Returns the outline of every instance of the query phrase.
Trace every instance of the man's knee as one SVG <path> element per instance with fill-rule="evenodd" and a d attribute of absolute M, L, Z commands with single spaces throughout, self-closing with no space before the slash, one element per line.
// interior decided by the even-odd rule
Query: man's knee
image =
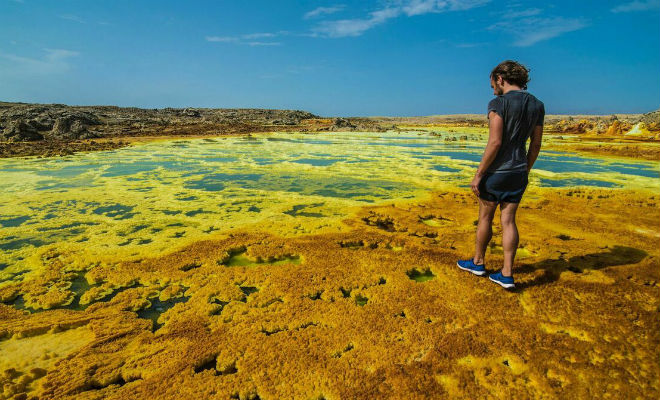
<path fill-rule="evenodd" d="M 518 203 L 502 203 L 501 207 L 501 211 L 500 220 L 503 226 L 504 224 L 511 225 L 515 225 L 515 219 Z"/>
<path fill-rule="evenodd" d="M 507 229 L 516 228 L 515 212 L 513 213 L 509 213 L 503 212 L 500 216 L 500 221 L 503 229 Z"/>
<path fill-rule="evenodd" d="M 485 212 L 479 215 L 479 222 L 482 223 L 492 224 L 494 217 L 494 213 Z"/>
<path fill-rule="evenodd" d="M 517 229 L 517 225 L 516 224 L 515 219 L 501 219 L 501 225 L 503 230 L 516 229 Z"/>

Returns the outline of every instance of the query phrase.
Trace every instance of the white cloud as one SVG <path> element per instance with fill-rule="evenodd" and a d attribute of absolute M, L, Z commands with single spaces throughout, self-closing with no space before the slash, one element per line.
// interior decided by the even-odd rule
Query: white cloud
<path fill-rule="evenodd" d="M 48 53 L 46 57 L 46 58 L 51 61 L 60 60 L 80 55 L 80 53 L 76 51 L 69 50 L 63 49 L 50 49 L 46 48 L 48 49 L 43 49 Z"/>
<path fill-rule="evenodd" d="M 390 0 L 384 8 L 370 12 L 366 17 L 360 18 L 323 21 L 313 28 L 313 32 L 312 36 L 318 36 L 334 38 L 360 36 L 365 32 L 392 19 L 405 15 L 409 17 L 424 14 L 466 10 L 483 5 L 492 0 Z"/>
<path fill-rule="evenodd" d="M 242 35 L 242 38 L 245 39 L 252 39 L 267 38 L 271 38 L 277 36 L 276 34 L 272 33 L 254 33 L 250 34 Z"/>
<path fill-rule="evenodd" d="M 281 44 L 281 42 L 267 42 L 253 41 L 252 42 L 248 42 L 244 43 L 247 44 L 249 46 L 280 46 Z"/>
<path fill-rule="evenodd" d="M 318 17 L 324 15 L 328 15 L 342 11 L 345 7 L 345 5 L 336 5 L 328 7 L 319 7 L 306 13 L 303 17 L 305 19 L 309 19 Z"/>
<path fill-rule="evenodd" d="M 270 39 L 288 34 L 288 31 L 280 31 L 276 33 L 253 33 L 234 36 L 206 36 L 205 38 L 208 42 L 231 43 L 252 46 L 280 46 L 282 42 L 266 41 L 261 41 L 257 39 Z"/>
<path fill-rule="evenodd" d="M 398 1 L 402 8 L 405 14 L 409 16 L 420 15 L 428 13 L 437 13 L 449 11 L 457 11 L 466 10 L 480 6 L 490 2 L 490 0 L 408 0 L 404 1 Z"/>
<path fill-rule="evenodd" d="M 74 14 L 62 14 L 57 16 L 58 18 L 69 21 L 75 22 L 81 24 L 86 24 L 89 22 L 88 21 Z M 113 25 L 112 23 L 105 21 L 92 21 L 89 23 L 105 26 L 109 26 Z"/>
<path fill-rule="evenodd" d="M 41 58 L 31 58 L 8 53 L 4 53 L 0 52 L 0 70 L 7 74 L 20 75 L 45 75 L 62 73 L 70 70 L 71 66 L 68 59 L 81 55 L 79 52 L 65 49 L 42 49 L 47 53 Z"/>
<path fill-rule="evenodd" d="M 635 1 L 624 3 L 611 9 L 612 12 L 617 13 L 624 12 L 645 11 L 649 10 L 660 9 L 660 0 L 635 0 Z"/>
<path fill-rule="evenodd" d="M 541 9 L 537 8 L 530 8 L 532 9 L 527 9 L 519 11 L 510 12 L 506 14 L 506 18 L 519 18 L 532 16 L 539 15 L 542 11 Z"/>
<path fill-rule="evenodd" d="M 504 31 L 511 34 L 516 38 L 512 44 L 518 47 L 528 47 L 538 42 L 556 37 L 566 33 L 578 30 L 588 26 L 587 22 L 578 18 L 569 18 L 552 16 L 548 17 L 537 16 L 538 12 L 531 17 L 517 18 L 510 18 L 492 25 L 487 29 Z"/>
<path fill-rule="evenodd" d="M 323 21 L 313 30 L 317 35 L 335 38 L 339 37 L 360 36 L 366 31 L 391 19 L 399 16 L 401 13 L 401 8 L 387 8 L 371 12 L 367 18 L 363 19 L 347 19 L 331 21 Z"/>
<path fill-rule="evenodd" d="M 224 37 L 216 36 L 208 36 L 207 35 L 206 40 L 210 42 L 235 42 L 239 40 L 239 38 L 238 37 L 234 37 L 222 36 Z"/>

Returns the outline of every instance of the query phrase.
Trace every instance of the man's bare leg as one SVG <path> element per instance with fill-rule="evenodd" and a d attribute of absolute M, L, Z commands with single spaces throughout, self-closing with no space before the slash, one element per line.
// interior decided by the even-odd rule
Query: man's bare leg
<path fill-rule="evenodd" d="M 503 202 L 500 207 L 501 211 L 502 239 L 502 244 L 504 256 L 502 275 L 507 276 L 512 276 L 512 269 L 515 256 L 519 241 L 519 235 L 515 219 L 518 203 L 509 203 Z"/>
<path fill-rule="evenodd" d="M 486 248 L 492 237 L 492 223 L 495 212 L 497 208 L 497 203 L 495 202 L 488 201 L 478 198 L 479 204 L 479 217 L 476 235 L 475 255 L 473 259 L 474 264 L 479 265 L 484 264 Z"/>

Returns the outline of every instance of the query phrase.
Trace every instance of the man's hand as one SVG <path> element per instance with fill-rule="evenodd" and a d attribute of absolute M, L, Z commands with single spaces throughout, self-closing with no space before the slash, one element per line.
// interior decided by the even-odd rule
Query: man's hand
<path fill-rule="evenodd" d="M 527 168 L 528 174 L 533 166 L 537 158 L 541 148 L 542 139 L 543 131 L 543 126 L 538 125 L 534 127 L 530 141 L 529 149 L 527 155 Z"/>
<path fill-rule="evenodd" d="M 476 196 L 479 196 L 479 185 L 481 181 L 482 177 L 481 175 L 477 174 L 476 174 L 471 183 L 471 188 L 473 192 L 474 192 Z"/>

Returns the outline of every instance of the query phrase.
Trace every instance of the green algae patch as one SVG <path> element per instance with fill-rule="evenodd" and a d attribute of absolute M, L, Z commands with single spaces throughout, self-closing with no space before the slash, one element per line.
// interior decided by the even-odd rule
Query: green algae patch
<path fill-rule="evenodd" d="M 450 220 L 446 218 L 439 216 L 435 216 L 431 215 L 433 216 L 428 216 L 420 217 L 420 221 L 424 224 L 433 227 L 438 227 L 447 224 Z"/>
<path fill-rule="evenodd" d="M 436 276 L 431 270 L 430 268 L 422 269 L 413 268 L 413 269 L 407 271 L 406 273 L 409 278 L 417 282 L 425 282 L 434 279 Z"/>
<path fill-rule="evenodd" d="M 218 261 L 218 264 L 228 267 L 232 267 L 245 266 L 249 267 L 261 265 L 271 265 L 273 266 L 289 264 L 293 264 L 297 265 L 302 263 L 302 258 L 298 255 L 288 255 L 264 257 L 261 256 L 253 257 L 247 255 L 247 249 L 243 246 L 236 249 L 229 250 L 226 257 Z"/>
<path fill-rule="evenodd" d="M 285 211 L 283 213 L 294 217 L 301 216 L 319 218 L 326 216 L 323 213 L 307 211 L 309 209 L 322 207 L 325 203 L 317 203 L 313 204 L 294 205 L 290 210 Z"/>
<path fill-rule="evenodd" d="M 355 302 L 358 306 L 362 306 L 366 305 L 369 299 L 367 297 L 357 294 L 355 297 Z"/>
<path fill-rule="evenodd" d="M 16 217 L 0 219 L 0 226 L 5 227 L 17 227 L 21 225 L 30 219 L 30 216 L 19 216 L 17 217 Z"/>
<path fill-rule="evenodd" d="M 399 252 L 403 250 L 405 248 L 401 245 L 394 244 L 390 243 L 385 244 L 385 248 L 392 251 Z"/>
<path fill-rule="evenodd" d="M 166 323 L 161 319 L 161 315 L 179 303 L 184 303 L 189 300 L 190 296 L 183 296 L 162 300 L 157 297 L 149 299 L 149 306 L 136 312 L 139 318 L 147 319 L 152 322 L 151 331 L 154 332 L 161 328 Z"/>
<path fill-rule="evenodd" d="M 245 301 L 247 298 L 249 296 L 254 293 L 258 292 L 260 290 L 256 287 L 252 286 L 241 286 L 239 287 L 242 292 L 243 292 L 244 296 L 243 300 Z"/>

